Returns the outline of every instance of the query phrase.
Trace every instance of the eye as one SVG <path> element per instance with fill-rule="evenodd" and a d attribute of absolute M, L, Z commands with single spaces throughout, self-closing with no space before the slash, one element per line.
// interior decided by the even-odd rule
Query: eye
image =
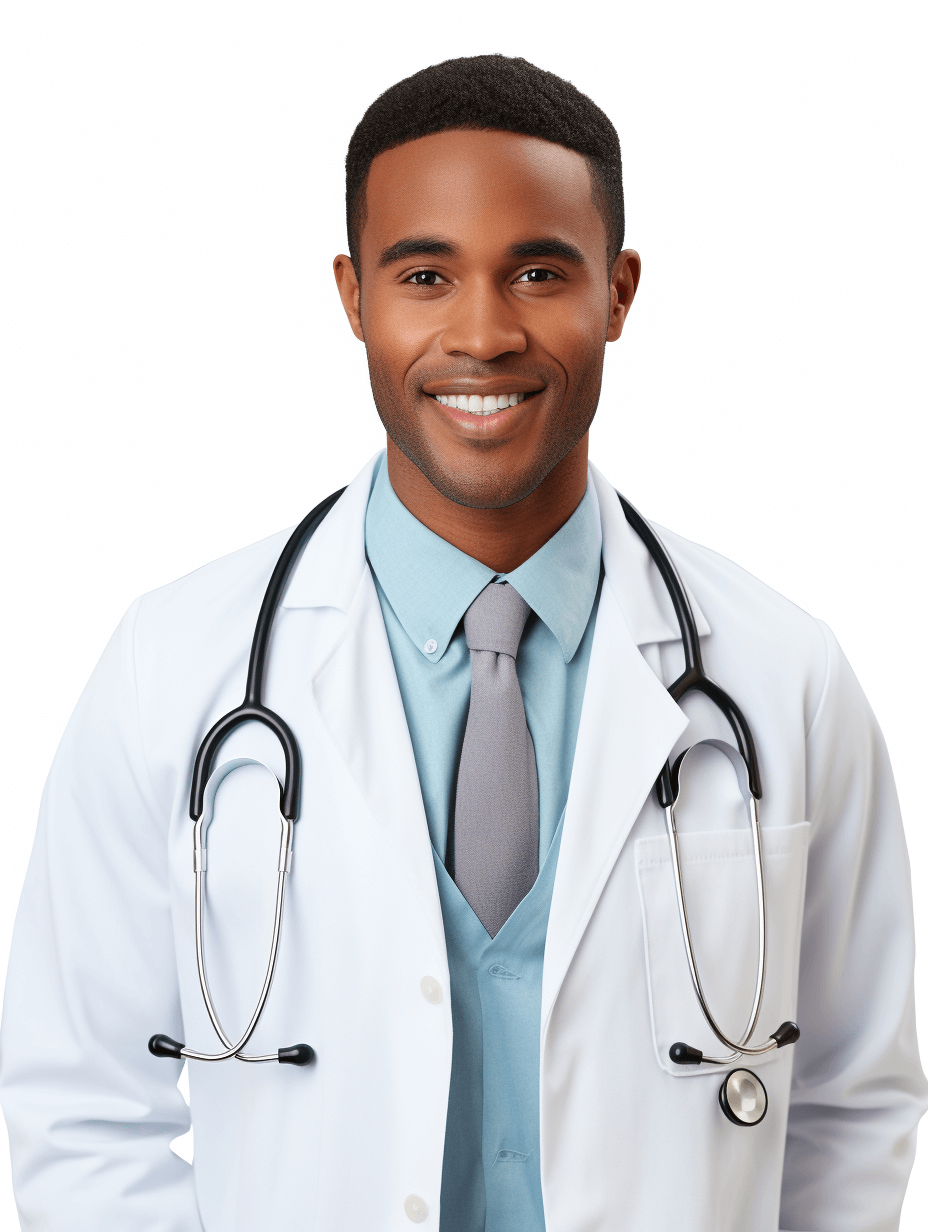
<path fill-rule="evenodd" d="M 540 268 L 527 270 L 515 280 L 518 282 L 539 283 L 553 280 L 560 277 L 551 270 Z"/>
<path fill-rule="evenodd" d="M 406 282 L 412 285 L 423 286 L 434 286 L 444 281 L 440 275 L 434 270 L 420 270 L 411 275 Z"/>

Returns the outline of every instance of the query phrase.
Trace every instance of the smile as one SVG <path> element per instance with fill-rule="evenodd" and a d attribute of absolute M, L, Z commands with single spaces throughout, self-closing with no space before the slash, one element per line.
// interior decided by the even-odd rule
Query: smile
<path fill-rule="evenodd" d="M 460 394 L 461 395 L 432 395 L 440 404 L 479 416 L 486 416 L 508 407 L 517 405 L 526 398 L 526 392 L 485 396 Z"/>

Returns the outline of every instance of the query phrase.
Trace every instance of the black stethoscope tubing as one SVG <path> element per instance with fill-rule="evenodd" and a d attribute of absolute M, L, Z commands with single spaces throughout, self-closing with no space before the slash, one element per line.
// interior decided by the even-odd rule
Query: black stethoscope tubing
<path fill-rule="evenodd" d="M 202 814 L 205 791 L 215 753 L 222 741 L 238 726 L 247 721 L 260 721 L 277 736 L 285 755 L 285 779 L 281 791 L 281 811 L 284 817 L 296 821 L 299 804 L 301 766 L 298 744 L 286 721 L 263 704 L 262 698 L 271 630 L 284 591 L 298 554 L 343 492 L 344 487 L 327 497 L 314 508 L 293 531 L 276 564 L 262 602 L 253 637 L 243 703 L 219 719 L 202 741 L 194 763 L 189 812 L 194 821 Z M 685 661 L 684 672 L 667 689 L 677 704 L 689 691 L 702 691 L 719 707 L 730 725 L 747 768 L 752 794 L 759 800 L 762 794 L 755 747 L 750 729 L 740 709 L 729 695 L 705 675 L 696 623 L 686 592 L 673 562 L 649 524 L 624 497 L 618 494 L 626 519 L 644 543 L 667 588 L 680 629 Z M 669 760 L 664 766 L 655 786 L 662 808 L 676 800 L 680 783 Z"/>
<path fill-rule="evenodd" d="M 278 559 L 265 592 L 254 631 L 242 704 L 217 721 L 201 742 L 194 762 L 189 807 L 190 818 L 198 825 L 203 816 L 206 791 L 216 751 L 228 735 L 244 722 L 259 721 L 275 734 L 284 752 L 285 774 L 280 790 L 280 813 L 283 821 L 295 824 L 299 808 L 301 769 L 299 746 L 288 724 L 262 701 L 272 627 L 285 589 L 300 552 L 344 491 L 343 487 L 320 502 L 294 529 Z M 758 801 L 762 793 L 756 751 L 750 728 L 739 707 L 724 690 L 705 674 L 696 622 L 683 583 L 670 556 L 651 526 L 621 494 L 617 494 L 628 523 L 642 540 L 667 589 L 678 622 L 684 654 L 684 671 L 667 689 L 677 704 L 691 691 L 701 691 L 718 707 L 730 726 L 746 767 L 751 795 Z M 656 796 L 665 812 L 675 804 L 679 793 L 679 772 L 686 750 L 672 763 L 666 761 L 655 783 Z M 154 1035 L 148 1043 L 153 1055 L 180 1058 L 192 1052 L 166 1035 Z M 302 1066 L 314 1059 L 314 1051 L 306 1044 L 278 1050 L 278 1061 Z M 702 1053 L 686 1044 L 674 1044 L 669 1055 L 678 1066 L 702 1063 Z M 738 1124 L 757 1123 L 739 1120 L 732 1111 L 725 1093 L 730 1079 L 752 1072 L 740 1070 L 728 1074 L 719 1097 L 727 1117 Z M 794 1023 L 784 1023 L 773 1036 L 779 1046 L 794 1042 L 800 1033 Z M 199 1059 L 224 1059 L 231 1054 L 231 1047 L 213 1057 L 196 1053 Z M 272 978 L 276 957 L 276 933 L 268 979 Z M 202 989 L 215 1024 L 211 1003 L 206 986 Z M 253 1058 L 240 1055 L 242 1060 L 273 1059 L 269 1057 Z M 254 1022 L 264 1005 L 261 1001 Z"/>
<path fill-rule="evenodd" d="M 660 540 L 649 524 L 622 495 L 618 494 L 626 519 L 644 543 L 661 576 L 672 602 L 681 634 L 685 663 L 684 672 L 667 688 L 670 695 L 678 704 L 688 692 L 697 691 L 704 693 L 719 709 L 728 721 L 737 742 L 738 749 L 746 764 L 751 792 L 755 799 L 761 799 L 762 792 L 755 745 L 747 722 L 739 707 L 725 691 L 705 674 L 695 619 L 685 589 L 674 564 Z M 661 806 L 665 808 L 676 801 L 679 791 L 679 759 L 672 765 L 667 761 L 654 785 Z"/>
<path fill-rule="evenodd" d="M 195 821 L 202 815 L 206 787 L 216 751 L 224 739 L 237 727 L 247 721 L 260 721 L 277 736 L 285 756 L 285 777 L 280 796 L 280 811 L 285 818 L 296 822 L 299 805 L 301 774 L 301 763 L 298 744 L 288 724 L 278 715 L 263 704 L 262 698 L 272 626 L 295 561 L 301 549 L 345 490 L 343 487 L 320 502 L 295 528 L 281 553 L 268 584 L 255 627 L 250 655 L 243 703 L 225 715 L 211 728 L 200 745 L 194 765 L 189 810 L 191 819 Z"/>

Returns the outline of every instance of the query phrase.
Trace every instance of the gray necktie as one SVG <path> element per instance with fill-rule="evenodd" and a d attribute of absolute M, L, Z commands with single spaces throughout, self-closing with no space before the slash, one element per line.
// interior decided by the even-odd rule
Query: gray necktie
<path fill-rule="evenodd" d="M 464 615 L 464 628 L 472 666 L 471 696 L 457 780 L 453 838 L 453 870 L 455 882 L 488 932 L 493 938 L 533 885 L 538 873 L 538 786 L 534 746 L 528 727 L 514 660 L 530 608 L 514 588 L 505 583 L 491 583 L 479 594 Z"/>

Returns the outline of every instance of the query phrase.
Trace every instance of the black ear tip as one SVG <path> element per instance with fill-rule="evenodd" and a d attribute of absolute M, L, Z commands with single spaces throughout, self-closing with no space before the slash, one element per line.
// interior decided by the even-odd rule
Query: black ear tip
<path fill-rule="evenodd" d="M 278 1061 L 282 1064 L 290 1064 L 298 1066 L 306 1066 L 315 1060 L 316 1054 L 313 1048 L 306 1044 L 298 1044 L 287 1048 L 278 1049 Z"/>
<path fill-rule="evenodd" d="M 669 1048 L 669 1055 L 672 1062 L 678 1065 L 696 1065 L 701 1063 L 703 1058 L 703 1052 L 683 1042 L 676 1042 Z"/>
<path fill-rule="evenodd" d="M 148 1049 L 155 1057 L 170 1057 L 176 1059 L 182 1059 L 182 1050 L 185 1046 L 164 1034 L 154 1034 L 148 1042 Z"/>
<path fill-rule="evenodd" d="M 782 1047 L 795 1043 L 800 1037 L 800 1030 L 797 1024 L 791 1021 L 786 1021 L 780 1025 L 776 1031 L 772 1034 L 771 1038 L 775 1040 L 778 1048 Z"/>

